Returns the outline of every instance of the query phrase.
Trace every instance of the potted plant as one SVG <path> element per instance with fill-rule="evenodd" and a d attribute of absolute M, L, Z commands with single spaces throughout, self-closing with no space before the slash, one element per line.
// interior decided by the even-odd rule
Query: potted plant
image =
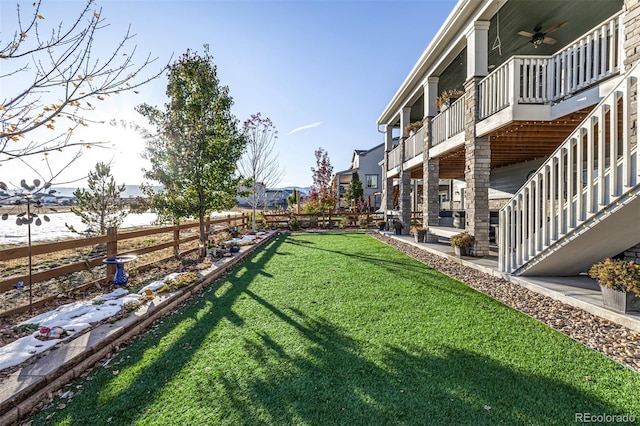
<path fill-rule="evenodd" d="M 463 232 L 455 235 L 451 237 L 450 243 L 454 249 L 456 256 L 460 257 L 462 255 L 466 255 L 468 251 L 468 248 L 475 244 L 475 237 L 467 232 Z"/>
<path fill-rule="evenodd" d="M 393 226 L 395 233 L 395 235 L 402 235 L 402 230 L 404 227 L 402 223 L 400 221 L 396 220 L 393 222 Z"/>
<path fill-rule="evenodd" d="M 413 134 L 423 126 L 423 125 L 422 121 L 418 120 L 418 121 L 411 123 L 408 125 L 404 127 L 404 134 L 408 134 L 412 135 Z"/>
<path fill-rule="evenodd" d="M 381 219 L 376 221 L 376 225 L 378 226 L 379 231 L 384 231 L 386 226 L 386 221 L 385 221 Z"/>
<path fill-rule="evenodd" d="M 429 228 L 417 226 L 412 226 L 410 232 L 415 238 L 415 242 L 426 242 L 426 236 L 428 229 Z"/>
<path fill-rule="evenodd" d="M 464 95 L 464 91 L 455 89 L 453 89 L 442 92 L 440 96 L 437 97 L 434 105 L 436 106 L 438 110 L 442 112 L 446 110 L 452 103 L 463 95 Z"/>
<path fill-rule="evenodd" d="M 640 312 L 640 266 L 632 261 L 618 260 L 607 258 L 602 261 L 595 264 L 589 269 L 589 276 L 597 280 L 602 292 L 604 305 L 606 307 L 621 313 L 632 312 Z"/>

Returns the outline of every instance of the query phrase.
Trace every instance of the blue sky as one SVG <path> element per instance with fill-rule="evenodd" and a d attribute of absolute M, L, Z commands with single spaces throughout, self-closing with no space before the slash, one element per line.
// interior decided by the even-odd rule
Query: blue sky
<path fill-rule="evenodd" d="M 129 44 L 130 48 L 136 45 L 136 57 L 140 63 L 148 53 L 158 58 L 158 64 L 177 58 L 189 48 L 202 53 L 204 44 L 209 44 L 221 83 L 228 86 L 234 101 L 233 112 L 241 123 L 256 111 L 271 119 L 280 133 L 275 150 L 279 152 L 278 161 L 286 171 L 280 186 L 309 186 L 312 182 L 310 167 L 315 166 L 314 151 L 319 147 L 326 149 L 335 172 L 348 168 L 353 150 L 370 148 L 382 142 L 384 136 L 377 132 L 376 120 L 454 6 L 454 0 L 390 1 L 209 1 L 104 0 L 96 2 L 96 8 L 102 7 L 102 16 L 110 26 L 97 34 L 97 50 L 94 55 L 106 56 L 129 25 L 136 36 Z M 76 138 L 110 140 L 112 149 L 88 152 L 59 179 L 72 180 L 85 175 L 97 161 L 113 160 L 112 172 L 119 183 L 138 184 L 142 179 L 141 168 L 145 165 L 139 155 L 144 145 L 133 131 L 96 125 Z M 143 87 L 138 95 L 130 93 L 119 95 L 99 104 L 92 117 L 99 120 L 121 119 L 145 122 L 132 108 L 143 102 L 158 106 L 164 106 L 166 81 L 164 76 Z M 84 3 L 79 1 L 45 0 L 41 11 L 47 24 L 69 21 L 79 13 Z M 16 27 L 16 0 L 0 0 L 0 40 L 8 39 Z M 29 177 L 33 174 L 22 166 L 6 164 L 0 167 L 0 180 L 11 180 L 4 176 Z M 3 77 L 0 98 L 9 97 L 16 82 Z M 41 157 L 29 160 L 37 168 Z M 20 2 L 27 11 L 30 7 L 30 2 Z M 69 153 L 52 160 L 61 162 Z"/>

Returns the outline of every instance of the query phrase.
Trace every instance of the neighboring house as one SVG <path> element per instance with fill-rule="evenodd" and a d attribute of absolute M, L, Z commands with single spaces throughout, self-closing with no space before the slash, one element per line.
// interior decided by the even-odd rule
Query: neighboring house
<path fill-rule="evenodd" d="M 256 182 L 254 189 L 241 185 L 239 192 L 246 192 L 247 196 L 236 195 L 236 200 L 239 207 L 247 208 L 251 208 L 255 201 L 256 209 L 264 209 L 267 202 L 266 192 L 267 190 L 263 182 Z"/>
<path fill-rule="evenodd" d="M 256 207 L 260 210 L 286 210 L 288 206 L 288 197 L 293 194 L 294 187 L 268 189 L 264 189 L 263 184 L 259 190 L 260 194 L 258 199 L 259 201 Z M 247 198 L 239 196 L 235 197 L 239 207 L 247 208 L 251 208 L 251 195 Z M 294 188 L 299 190 L 301 194 L 301 197 L 306 197 L 310 189 L 306 188 Z"/>
<path fill-rule="evenodd" d="M 379 163 L 384 159 L 384 144 L 380 144 L 368 150 L 355 150 L 352 156 L 350 168 L 347 170 L 335 173 L 334 178 L 334 186 L 339 202 L 340 207 L 349 207 L 347 201 L 343 199 L 344 192 L 351 182 L 354 170 L 356 171 L 362 183 L 363 189 L 363 200 L 365 208 L 371 210 L 375 210 L 380 207 L 381 200 L 382 182 L 381 169 Z"/>
<path fill-rule="evenodd" d="M 633 0 L 460 0 L 377 120 L 378 128 L 385 133 L 385 157 L 383 163 L 383 209 L 393 209 L 395 191 L 405 232 L 409 228 L 411 208 L 422 209 L 425 226 L 439 225 L 441 202 L 447 198 L 449 208 L 464 211 L 464 228 L 476 237 L 474 255 L 483 256 L 489 254 L 491 220 L 499 221 L 497 236 L 500 270 L 513 274 L 546 275 L 572 275 L 587 270 L 590 265 L 605 257 L 616 255 L 640 243 L 640 193 L 637 145 L 637 80 L 640 75 L 640 4 Z M 416 180 L 421 181 L 422 203 L 415 203 Z M 450 184 L 443 195 L 443 179 L 450 179 Z M 400 143 L 394 147 L 394 137 L 400 136 Z"/>

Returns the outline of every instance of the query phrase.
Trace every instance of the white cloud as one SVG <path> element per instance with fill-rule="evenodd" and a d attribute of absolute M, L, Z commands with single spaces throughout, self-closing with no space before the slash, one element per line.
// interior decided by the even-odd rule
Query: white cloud
<path fill-rule="evenodd" d="M 315 122 L 310 124 L 305 125 L 295 128 L 287 133 L 286 134 L 286 135 L 290 135 L 297 132 L 308 129 L 316 127 L 322 124 L 322 123 L 320 120 L 319 122 Z"/>

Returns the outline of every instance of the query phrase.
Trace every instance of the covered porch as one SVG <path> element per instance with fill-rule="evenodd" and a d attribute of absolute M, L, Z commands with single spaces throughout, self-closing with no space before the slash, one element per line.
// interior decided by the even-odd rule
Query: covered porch
<path fill-rule="evenodd" d="M 423 208 L 425 226 L 439 226 L 441 209 L 467 210 L 465 228 L 484 244 L 477 253 L 486 253 L 492 227 L 490 214 L 499 210 L 582 121 L 599 101 L 618 84 L 624 60 L 623 0 L 599 1 L 597 11 L 590 9 L 589 14 L 574 1 L 562 2 L 545 0 L 478 3 L 472 17 L 451 16 L 409 75 L 379 120 L 378 125 L 385 125 L 386 153 L 383 172 L 386 176 L 386 202 L 402 212 Z M 442 179 L 454 182 L 443 193 L 439 183 Z M 422 192 L 416 197 L 415 180 L 422 183 Z M 402 213 L 402 221 L 407 223 L 410 214 Z M 449 202 L 448 206 L 441 205 L 443 198 Z"/>

